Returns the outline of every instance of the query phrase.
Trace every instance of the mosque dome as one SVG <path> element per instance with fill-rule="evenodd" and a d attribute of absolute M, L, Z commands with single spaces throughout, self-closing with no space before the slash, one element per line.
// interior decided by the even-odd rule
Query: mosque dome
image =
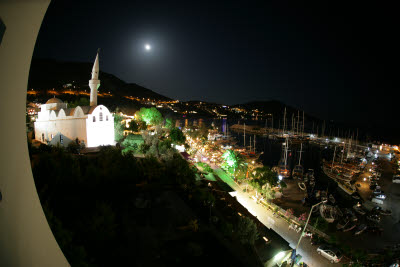
<path fill-rule="evenodd" d="M 53 98 L 49 99 L 46 103 L 47 104 L 53 104 L 51 103 L 62 104 L 63 102 L 63 101 L 57 98 Z"/>

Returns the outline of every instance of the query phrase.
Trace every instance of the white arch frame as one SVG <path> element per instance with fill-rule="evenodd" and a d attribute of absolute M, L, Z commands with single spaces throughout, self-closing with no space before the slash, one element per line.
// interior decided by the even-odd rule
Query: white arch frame
<path fill-rule="evenodd" d="M 0 47 L 0 81 L 1 85 L 0 96 L 2 103 L 0 107 L 1 121 L 4 126 L 0 132 L 0 145 L 2 149 L 0 161 L 0 188 L 2 195 L 0 206 L 0 266 L 69 266 L 52 233 L 43 212 L 34 183 L 28 152 L 25 124 L 26 91 L 29 71 L 32 55 L 37 36 L 45 13 L 51 0 L 32 0 L 30 1 L 0 1 L 0 16 L 5 24 L 6 28 Z"/>

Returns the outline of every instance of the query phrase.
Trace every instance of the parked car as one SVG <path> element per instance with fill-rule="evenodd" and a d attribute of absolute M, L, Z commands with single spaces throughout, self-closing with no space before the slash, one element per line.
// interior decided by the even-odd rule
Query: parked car
<path fill-rule="evenodd" d="M 317 253 L 328 259 L 332 263 L 339 263 L 343 256 L 341 252 L 338 249 L 328 245 L 323 245 L 317 248 Z"/>
<path fill-rule="evenodd" d="M 375 193 L 374 198 L 385 200 L 386 199 L 386 195 L 382 192 L 383 193 L 376 194 Z"/>
<path fill-rule="evenodd" d="M 378 198 L 374 198 L 376 197 L 372 198 L 371 202 L 374 202 L 372 203 L 383 205 L 383 200 Z"/>
<path fill-rule="evenodd" d="M 393 176 L 392 182 L 395 183 L 400 183 L 400 175 L 397 175 Z"/>

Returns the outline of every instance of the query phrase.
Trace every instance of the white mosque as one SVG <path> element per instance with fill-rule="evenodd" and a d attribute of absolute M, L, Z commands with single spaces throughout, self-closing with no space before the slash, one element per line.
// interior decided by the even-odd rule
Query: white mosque
<path fill-rule="evenodd" d="M 101 81 L 98 79 L 99 71 L 99 53 L 97 53 L 92 72 L 92 76 L 89 85 L 91 90 L 90 97 L 90 106 L 78 106 L 75 108 L 68 108 L 66 103 L 57 98 L 51 98 L 45 104 L 41 105 L 41 110 L 38 114 L 38 117 L 34 124 L 35 132 L 35 139 L 44 143 L 49 143 L 53 145 L 59 144 L 65 146 L 77 139 L 88 147 L 95 147 L 103 145 L 114 145 L 114 119 L 108 108 L 103 105 L 97 105 L 97 91 Z"/>

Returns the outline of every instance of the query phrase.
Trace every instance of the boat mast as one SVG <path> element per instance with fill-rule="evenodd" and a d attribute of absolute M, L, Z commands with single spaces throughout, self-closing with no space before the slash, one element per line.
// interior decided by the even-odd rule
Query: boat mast
<path fill-rule="evenodd" d="M 297 129 L 296 127 L 297 132 L 296 135 L 299 135 L 299 117 L 300 119 L 299 115 L 299 111 L 298 110 L 297 121 Z"/>
<path fill-rule="evenodd" d="M 333 169 L 333 165 L 334 163 L 336 150 L 336 146 L 335 146 L 333 158 L 332 162 L 331 169 Z"/>
<path fill-rule="evenodd" d="M 256 136 L 254 133 L 254 140 L 253 138 L 254 148 L 254 153 L 256 150 Z"/>
<path fill-rule="evenodd" d="M 343 149 L 341 159 L 341 163 L 342 165 L 343 157 L 346 145 L 346 142 L 344 142 L 343 145 Z"/>
<path fill-rule="evenodd" d="M 288 146 L 288 137 L 286 137 L 285 142 L 285 169 L 287 164 L 287 160 Z"/>
<path fill-rule="evenodd" d="M 291 130 L 293 134 L 294 132 L 294 123 L 295 125 L 294 119 L 294 115 L 292 112 L 292 118 L 291 123 L 292 121 L 292 125 Z"/>
<path fill-rule="evenodd" d="M 272 117 L 272 124 L 271 125 L 273 131 L 274 129 L 273 118 L 273 114 Z"/>
<path fill-rule="evenodd" d="M 244 125 L 244 148 L 246 148 L 245 143 L 246 145 L 245 140 L 245 122 Z"/>
<path fill-rule="evenodd" d="M 358 146 L 357 148 L 358 144 L 358 127 L 357 129 L 356 142 L 356 152 L 358 148 Z"/>
<path fill-rule="evenodd" d="M 302 137 L 304 137 L 304 121 L 305 123 L 304 118 L 305 118 L 304 115 L 304 110 L 303 113 L 303 120 L 302 133 Z"/>
<path fill-rule="evenodd" d="M 286 128 L 286 106 L 284 110 L 283 126 L 282 137 L 284 135 Z"/>
<path fill-rule="evenodd" d="M 302 142 L 301 144 L 300 155 L 299 160 L 299 164 L 297 165 L 302 165 L 300 164 L 301 162 L 302 148 Z"/>
<path fill-rule="evenodd" d="M 251 153 L 252 147 L 252 145 L 251 136 L 250 134 L 250 139 L 249 150 Z"/>

